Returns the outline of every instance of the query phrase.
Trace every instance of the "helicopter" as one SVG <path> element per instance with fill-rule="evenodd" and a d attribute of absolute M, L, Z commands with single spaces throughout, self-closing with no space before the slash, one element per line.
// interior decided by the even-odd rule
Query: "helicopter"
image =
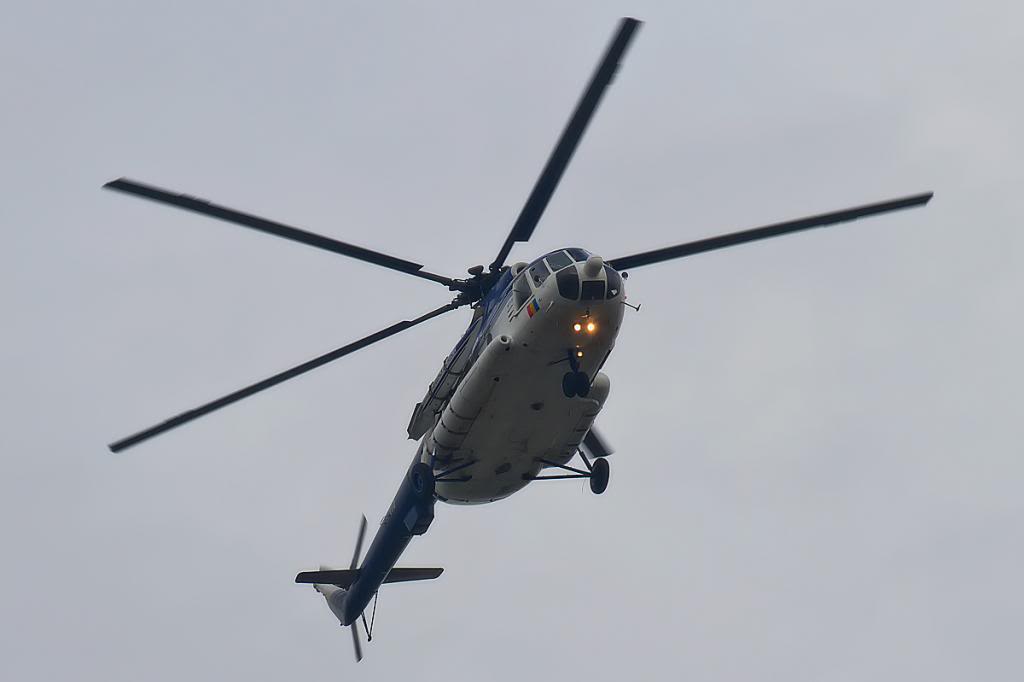
<path fill-rule="evenodd" d="M 471 266 L 463 279 L 436 274 L 411 261 L 126 178 L 109 181 L 105 188 L 172 206 L 393 270 L 445 287 L 455 297 L 439 307 L 395 324 L 110 444 L 111 452 L 121 451 L 444 314 L 468 307 L 471 320 L 412 413 L 407 436 L 418 443 L 411 463 L 365 555 L 366 516 L 361 519 L 350 567 L 299 572 L 295 580 L 320 592 L 341 626 L 350 627 L 357 662 L 363 657 L 358 622 L 371 640 L 378 592 L 384 584 L 435 579 L 444 569 L 395 567 L 413 537 L 425 534 L 433 521 L 436 502 L 471 506 L 502 500 L 538 480 L 587 479 L 592 493 L 601 494 L 608 488 L 612 449 L 594 425 L 610 392 L 610 380 L 602 370 L 613 349 L 627 308 L 640 309 L 627 301 L 625 287 L 628 270 L 737 245 L 927 204 L 934 195 L 928 192 L 796 219 L 624 256 L 606 259 L 578 246 L 557 249 L 528 262 L 506 263 L 515 244 L 529 242 L 641 23 L 638 19 L 623 17 L 502 246 L 488 266 Z M 374 607 L 368 624 L 366 614 L 372 600 Z M 569 465 L 579 455 L 581 465 Z"/>

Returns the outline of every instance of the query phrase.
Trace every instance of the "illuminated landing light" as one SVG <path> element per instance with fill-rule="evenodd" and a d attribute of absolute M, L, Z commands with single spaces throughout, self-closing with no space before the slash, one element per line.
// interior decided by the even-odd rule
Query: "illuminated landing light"
<path fill-rule="evenodd" d="M 588 322 L 586 326 L 587 332 L 593 334 L 596 330 L 596 324 L 593 322 Z"/>
<path fill-rule="evenodd" d="M 577 350 L 576 354 L 578 358 L 582 358 L 584 355 L 583 351 L 581 350 Z"/>
<path fill-rule="evenodd" d="M 582 330 L 582 324 L 578 322 L 573 325 L 573 330 L 578 333 Z"/>

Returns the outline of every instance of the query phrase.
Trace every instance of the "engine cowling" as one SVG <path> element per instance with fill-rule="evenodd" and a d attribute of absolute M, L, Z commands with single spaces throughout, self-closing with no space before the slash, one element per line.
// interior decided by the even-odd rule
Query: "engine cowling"
<path fill-rule="evenodd" d="M 445 408 L 431 435 L 431 451 L 439 458 L 443 460 L 451 456 L 461 447 L 479 414 L 487 403 L 493 391 L 498 390 L 502 376 L 507 373 L 509 355 L 516 352 L 512 337 L 503 335 L 492 340 L 484 349 L 455 391 Z"/>

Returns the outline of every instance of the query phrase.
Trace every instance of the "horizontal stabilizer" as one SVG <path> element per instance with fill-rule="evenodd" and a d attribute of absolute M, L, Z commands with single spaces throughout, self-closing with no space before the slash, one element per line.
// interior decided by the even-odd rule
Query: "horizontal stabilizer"
<path fill-rule="evenodd" d="M 442 574 L 444 568 L 392 568 L 383 583 L 389 583 L 428 580 L 435 579 Z"/>
<path fill-rule="evenodd" d="M 302 572 L 297 575 L 295 579 L 295 583 L 314 584 L 328 584 L 335 585 L 344 589 L 348 589 L 355 581 L 359 574 L 359 569 L 340 569 L 336 570 L 325 570 Z"/>
<path fill-rule="evenodd" d="M 341 569 L 339 570 L 325 570 L 301 572 L 295 578 L 296 583 L 311 584 L 329 584 L 347 589 L 355 582 L 359 575 L 359 569 Z M 435 579 L 442 574 L 443 568 L 393 568 L 383 582 L 389 583 L 426 580 Z"/>

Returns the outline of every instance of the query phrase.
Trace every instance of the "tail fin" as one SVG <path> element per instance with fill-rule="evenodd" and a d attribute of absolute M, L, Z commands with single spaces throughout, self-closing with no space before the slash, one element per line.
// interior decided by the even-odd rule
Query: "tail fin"
<path fill-rule="evenodd" d="M 328 598 L 336 592 L 342 589 L 334 585 L 328 584 L 316 583 L 313 585 L 315 590 L 326 598 Z"/>
<path fill-rule="evenodd" d="M 315 590 L 329 600 L 332 595 L 339 591 L 345 591 L 337 585 L 328 583 L 312 583 Z M 332 570 L 330 567 L 322 565 L 318 568 L 322 571 L 327 571 Z"/>
<path fill-rule="evenodd" d="M 358 580 L 361 572 L 358 567 L 367 524 L 366 516 L 362 516 L 352 560 L 348 569 L 334 569 L 321 565 L 318 570 L 299 573 L 295 579 L 295 583 L 312 584 L 317 592 L 324 596 L 328 606 L 341 625 L 350 627 L 355 655 L 357 662 L 362 659 L 362 648 L 356 621 L 358 614 L 346 614 L 347 600 L 352 595 L 349 591 Z M 427 580 L 438 578 L 444 570 L 440 568 L 392 568 L 382 583 L 388 583 Z M 372 629 L 373 616 L 367 632 L 368 640 Z M 360 609 L 365 607 L 365 601 L 360 603 Z M 367 619 L 363 614 L 364 627 Z"/>

